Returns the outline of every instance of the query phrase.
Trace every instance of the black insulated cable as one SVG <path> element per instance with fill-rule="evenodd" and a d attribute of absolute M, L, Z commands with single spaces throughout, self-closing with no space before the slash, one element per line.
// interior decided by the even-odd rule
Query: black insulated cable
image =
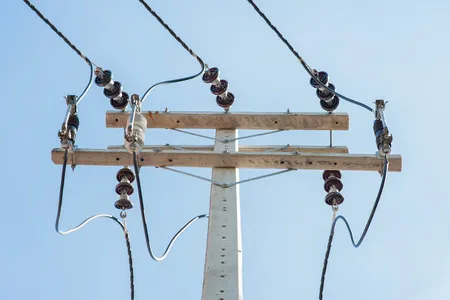
<path fill-rule="evenodd" d="M 127 248 L 128 255 L 129 261 L 130 282 L 130 286 L 131 300 L 134 300 L 135 297 L 134 276 L 133 260 L 132 255 L 131 244 L 128 230 L 126 221 L 124 218 L 124 232 Z"/>
<path fill-rule="evenodd" d="M 186 51 L 198 61 L 201 66 L 201 71 L 191 76 L 175 79 L 164 81 L 157 83 L 152 86 L 146 91 L 142 97 L 142 103 L 146 99 L 150 92 L 157 86 L 161 85 L 175 83 L 190 80 L 195 78 L 203 74 L 205 70 L 206 66 L 203 60 L 183 41 L 164 21 L 144 0 L 138 0 L 158 21 L 162 25 L 180 44 Z"/>
<path fill-rule="evenodd" d="M 327 90 L 334 95 L 336 95 L 345 100 L 349 102 L 362 107 L 372 112 L 375 111 L 371 107 L 365 104 L 345 96 L 335 91 L 324 84 L 320 80 L 314 73 L 314 71 L 303 59 L 284 36 L 280 32 L 271 22 L 255 3 L 251 0 L 247 0 L 252 6 L 255 10 L 265 21 L 269 26 L 278 36 L 294 55 L 299 61 L 309 75 L 316 80 L 319 85 Z"/>
<path fill-rule="evenodd" d="M 389 163 L 387 156 L 385 156 L 383 172 L 379 190 L 371 212 L 368 219 L 362 234 L 360 238 L 356 244 L 355 242 L 353 233 L 348 222 L 344 216 L 340 215 L 333 220 L 331 228 L 325 256 L 324 263 L 322 271 L 320 288 L 319 293 L 319 300 L 323 300 L 323 293 L 328 262 L 331 250 L 332 243 L 334 235 L 336 223 L 340 219 L 345 223 L 351 239 L 352 244 L 356 249 L 361 245 L 368 231 L 376 211 L 383 192 L 384 187 L 387 175 Z"/>
<path fill-rule="evenodd" d="M 179 42 L 184 49 L 188 51 L 190 55 L 192 55 L 203 67 L 203 60 L 181 39 L 162 19 L 144 0 L 139 0 L 140 3 L 151 13 L 166 30 Z"/>
<path fill-rule="evenodd" d="M 122 224 L 116 217 L 110 215 L 104 214 L 100 214 L 94 215 L 88 218 L 81 223 L 77 226 L 69 230 L 65 231 L 61 231 L 59 228 L 60 218 L 62 209 L 64 188 L 68 157 L 68 152 L 67 149 L 64 153 L 64 156 L 62 170 L 60 185 L 59 199 L 58 204 L 57 215 L 55 225 L 55 229 L 59 234 L 64 235 L 74 232 L 82 228 L 91 221 L 98 218 L 105 218 L 113 220 L 117 224 L 121 227 L 124 233 L 126 242 L 128 256 L 130 276 L 131 300 L 134 300 L 134 276 L 132 255 L 131 248 L 131 244 L 127 227 L 126 228 L 126 223 Z"/>
<path fill-rule="evenodd" d="M 24 0 L 24 1 L 41 19 L 59 36 L 66 42 L 66 44 L 72 48 L 88 65 L 91 61 L 84 55 L 82 53 L 75 45 L 71 43 L 69 39 L 62 34 L 48 19 L 32 4 L 28 0 Z"/>
<path fill-rule="evenodd" d="M 92 84 L 94 78 L 93 75 L 94 71 L 93 66 L 93 64 L 90 59 L 83 54 L 82 53 L 75 45 L 71 43 L 69 39 L 56 28 L 38 9 L 32 4 L 28 0 L 24 0 L 24 1 L 50 28 L 60 37 L 64 40 L 66 44 L 78 54 L 90 67 L 90 77 L 89 82 L 82 93 L 80 95 L 77 100 L 77 104 L 82 100 Z"/>
<path fill-rule="evenodd" d="M 192 224 L 196 221 L 203 218 L 208 218 L 208 215 L 204 214 L 196 216 L 190 220 L 173 236 L 166 248 L 162 256 L 158 257 L 154 254 L 150 241 L 146 217 L 143 197 L 140 179 L 138 161 L 136 152 L 133 152 L 133 162 L 135 171 L 136 179 L 138 190 L 141 214 L 145 236 L 147 248 L 150 255 L 153 260 L 158 262 L 165 259 L 169 253 L 174 243 L 183 232 Z"/>

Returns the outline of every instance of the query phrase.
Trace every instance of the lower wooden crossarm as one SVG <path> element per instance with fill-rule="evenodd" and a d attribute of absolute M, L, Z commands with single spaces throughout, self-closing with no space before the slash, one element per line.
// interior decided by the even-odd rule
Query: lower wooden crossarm
<path fill-rule="evenodd" d="M 319 153 L 275 152 L 241 152 L 219 153 L 211 151 L 192 151 L 170 150 L 154 151 L 156 150 L 143 150 L 139 155 L 139 162 L 141 166 L 163 166 L 196 167 L 212 168 L 218 167 L 254 168 L 277 169 L 337 170 L 372 171 L 380 171 L 383 165 L 383 159 L 379 158 L 374 154 Z M 132 155 L 125 150 L 97 149 L 86 149 L 78 148 L 75 153 L 69 154 L 69 163 L 75 165 L 121 166 L 128 165 L 132 165 Z M 390 155 L 390 162 L 389 171 L 400 172 L 402 167 L 402 159 L 400 155 Z M 54 149 L 52 152 L 52 159 L 55 164 L 63 164 L 64 151 L 60 149 Z"/>

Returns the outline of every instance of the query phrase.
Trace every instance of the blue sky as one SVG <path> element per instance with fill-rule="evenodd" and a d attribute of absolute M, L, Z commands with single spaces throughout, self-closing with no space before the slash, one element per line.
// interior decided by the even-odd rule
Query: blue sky
<path fill-rule="evenodd" d="M 389 173 L 381 204 L 365 242 L 358 250 L 353 249 L 343 225 L 338 224 L 330 260 L 324 299 L 418 299 L 448 299 L 450 292 L 450 241 L 448 161 L 444 152 L 449 148 L 447 104 L 450 99 L 445 89 L 450 78 L 449 1 L 330 1 L 313 2 L 260 0 L 256 1 L 311 66 L 328 72 L 338 91 L 366 103 L 382 98 L 389 101 L 386 113 L 388 124 L 394 136 L 393 152 L 403 154 L 403 173 Z M 21 1 L 6 1 L 0 13 L 1 37 L 0 57 L 4 107 L 1 132 L 3 167 L 3 207 L 0 288 L 4 300 L 41 299 L 125 299 L 129 297 L 127 256 L 123 236 L 117 225 L 107 220 L 100 220 L 71 235 L 61 237 L 53 230 L 61 169 L 50 161 L 51 149 L 59 146 L 57 135 L 66 109 L 63 95 L 80 93 L 88 79 L 89 70 L 85 63 Z M 244 290 L 244 299 L 317 299 L 321 272 L 331 220 L 331 209 L 322 201 L 325 195 L 320 171 L 296 171 L 241 186 Z M 232 111 L 290 111 L 321 112 L 320 106 L 307 76 L 296 59 L 244 0 L 200 1 L 148 1 L 151 5 L 210 66 L 218 66 L 236 98 Z M 198 65 L 137 1 L 42 0 L 32 2 L 95 63 L 112 70 L 127 92 L 141 94 L 155 82 L 198 72 Z M 200 299 L 203 274 L 207 222 L 203 220 L 194 225 L 180 238 L 166 261 L 157 264 L 148 257 L 138 209 L 129 212 L 129 224 L 135 263 L 136 299 Z M 161 252 L 173 233 L 192 216 L 208 212 L 209 187 L 207 183 L 159 169 L 148 168 L 141 171 L 151 237 L 157 252 Z M 61 227 L 68 228 L 95 213 L 119 214 L 113 206 L 117 196 L 114 192 L 116 167 L 79 167 L 68 173 Z M 110 109 L 109 102 L 94 85 L 79 107 L 81 123 L 77 143 L 84 148 L 101 148 L 122 143 L 122 130 L 105 128 L 105 111 Z M 156 89 L 145 103 L 145 110 L 220 111 L 206 83 L 196 80 Z M 381 180 L 376 172 L 343 172 L 345 202 L 338 211 L 347 217 L 357 236 L 362 231 Z M 335 133 L 335 144 L 348 146 L 352 153 L 374 153 L 373 116 L 361 108 L 342 102 L 337 111 L 350 114 L 350 131 Z M 248 141 L 244 144 L 327 144 L 327 132 L 285 132 Z M 147 144 L 204 144 L 208 141 L 165 130 L 147 131 Z M 241 170 L 242 179 L 270 171 Z M 197 174 L 210 177 L 210 170 L 192 169 Z M 131 198 L 137 204 L 137 193 Z"/>

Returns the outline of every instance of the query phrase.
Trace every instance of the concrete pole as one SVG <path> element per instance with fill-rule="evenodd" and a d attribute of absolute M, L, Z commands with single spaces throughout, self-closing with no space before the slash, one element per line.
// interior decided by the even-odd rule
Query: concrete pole
<path fill-rule="evenodd" d="M 202 298 L 202 300 L 242 300 L 242 249 L 240 207 L 239 186 L 235 186 L 228 188 L 223 188 L 215 185 L 211 185 L 210 207 L 204 276 Z M 212 173 L 212 179 L 218 182 L 231 183 L 239 181 L 239 172 L 237 168 L 213 168 Z M 223 153 L 225 151 L 238 151 L 238 142 L 223 143 L 216 141 L 214 151 Z M 216 129 L 216 138 L 221 140 L 237 138 L 237 129 Z"/>

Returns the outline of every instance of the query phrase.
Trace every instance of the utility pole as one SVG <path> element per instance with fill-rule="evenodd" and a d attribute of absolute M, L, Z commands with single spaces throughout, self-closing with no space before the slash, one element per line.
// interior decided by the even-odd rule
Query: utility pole
<path fill-rule="evenodd" d="M 242 299 L 242 250 L 241 231 L 240 208 L 239 185 L 226 188 L 212 184 L 211 191 L 208 231 L 202 300 L 215 299 Z M 219 182 L 239 182 L 239 172 L 237 168 L 213 168 L 212 173 L 212 180 Z M 218 153 L 238 152 L 238 140 L 226 144 L 216 140 L 214 150 Z M 237 129 L 216 129 L 216 139 L 224 140 L 228 140 L 237 138 Z"/>
<path fill-rule="evenodd" d="M 147 128 L 168 128 L 190 134 L 198 135 L 184 131 L 184 129 L 216 129 L 214 145 L 191 146 L 187 145 L 177 145 L 145 146 L 139 154 L 139 163 L 141 167 L 152 166 L 168 168 L 173 167 L 195 167 L 212 168 L 212 179 L 205 179 L 211 182 L 211 195 L 202 300 L 239 300 L 243 299 L 242 282 L 242 250 L 241 231 L 239 185 L 250 180 L 239 181 L 239 168 L 256 168 L 294 170 L 298 169 L 323 170 L 381 171 L 384 159 L 376 154 L 349 154 L 346 147 L 332 145 L 331 134 L 333 130 L 349 130 L 349 116 L 344 113 L 295 113 L 291 112 L 279 113 L 225 113 L 203 112 L 171 112 L 167 111 L 157 112 L 146 111 L 141 113 L 147 120 Z M 330 146 L 291 145 L 239 146 L 238 141 L 247 137 L 237 137 L 238 129 L 274 130 L 274 132 L 285 130 L 323 130 L 330 131 Z M 132 155 L 122 146 L 111 146 L 106 149 L 85 149 L 79 148 L 69 154 L 69 164 L 76 165 L 119 166 L 132 165 Z M 108 128 L 126 128 L 130 113 L 111 111 L 106 113 L 106 123 Z M 389 155 L 390 171 L 401 172 L 402 159 L 400 155 Z M 55 164 L 63 164 L 64 150 L 55 148 L 52 152 L 52 159 Z"/>

